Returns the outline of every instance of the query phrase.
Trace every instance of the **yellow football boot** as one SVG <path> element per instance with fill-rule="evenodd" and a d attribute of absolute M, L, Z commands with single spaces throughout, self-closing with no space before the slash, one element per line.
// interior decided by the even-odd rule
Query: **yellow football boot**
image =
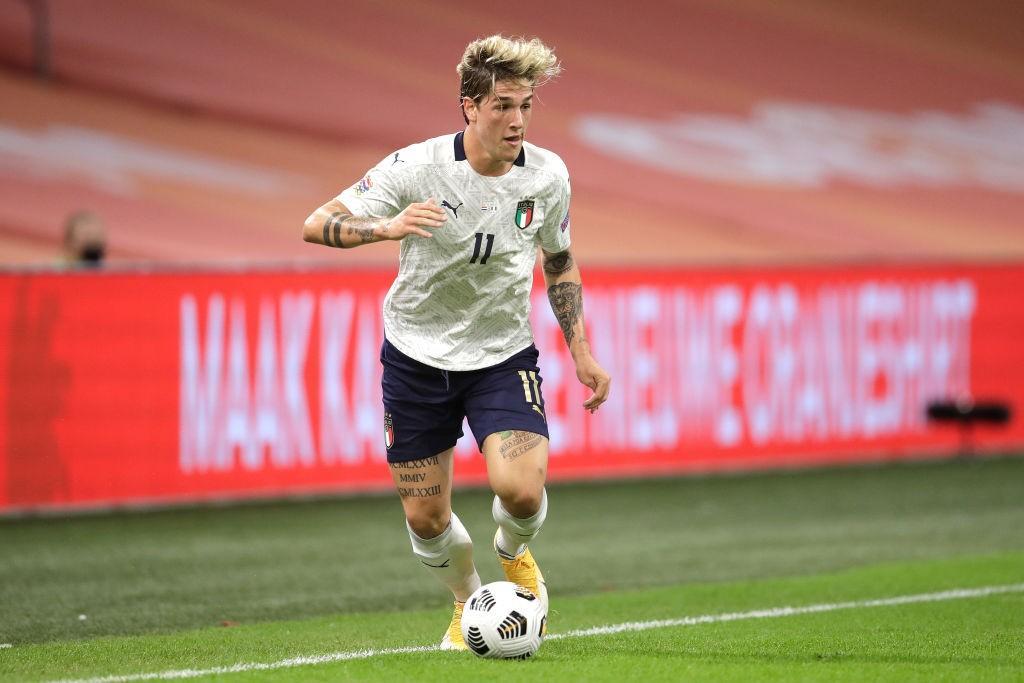
<path fill-rule="evenodd" d="M 524 551 L 513 559 L 509 559 L 497 549 L 500 530 L 496 532 L 493 545 L 507 580 L 522 586 L 529 590 L 540 599 L 546 613 L 548 609 L 548 594 L 543 575 L 527 546 Z"/>
<path fill-rule="evenodd" d="M 468 650 L 461 631 L 461 619 L 465 602 L 455 601 L 453 616 L 450 624 L 442 639 L 440 646 L 440 650 Z"/>

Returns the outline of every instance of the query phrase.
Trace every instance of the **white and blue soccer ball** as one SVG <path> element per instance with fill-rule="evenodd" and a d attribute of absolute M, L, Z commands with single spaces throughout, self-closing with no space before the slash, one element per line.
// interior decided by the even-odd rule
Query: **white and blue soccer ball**
<path fill-rule="evenodd" d="M 542 643 L 547 614 L 541 600 L 526 588 L 507 581 L 498 581 L 481 586 L 466 601 L 461 620 L 461 631 L 467 646 L 477 655 L 485 658 L 524 659 L 534 654 Z"/>

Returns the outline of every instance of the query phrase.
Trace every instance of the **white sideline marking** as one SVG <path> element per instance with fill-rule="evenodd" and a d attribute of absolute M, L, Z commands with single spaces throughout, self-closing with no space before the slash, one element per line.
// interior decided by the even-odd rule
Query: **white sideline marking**
<path fill-rule="evenodd" d="M 575 630 L 546 636 L 545 640 L 613 634 L 632 631 L 639 631 L 678 626 L 689 626 L 751 619 L 772 618 L 858 608 L 901 605 L 916 603 L 934 602 L 987 596 L 998 594 L 1016 592 L 1024 592 L 1024 584 L 1014 584 L 973 589 L 957 589 L 934 593 L 901 596 L 871 600 L 821 604 L 798 607 L 782 607 L 740 612 L 641 622 L 627 622 L 614 625 Z"/>
<path fill-rule="evenodd" d="M 13 645 L 9 643 L 0 643 L 0 649 L 5 649 L 14 647 L 13 646 Z"/>
<path fill-rule="evenodd" d="M 632 622 L 576 630 L 548 635 L 544 640 L 555 640 L 649 630 L 661 628 L 719 623 L 751 619 L 773 618 L 850 609 L 901 605 L 983 597 L 999 594 L 1024 592 L 1024 583 L 966 589 L 956 589 L 938 592 L 868 600 L 818 604 L 799 607 L 782 607 L 672 619 Z M 440 650 L 439 645 L 393 648 L 367 649 L 291 658 L 268 663 L 241 663 L 230 666 L 201 669 L 187 669 L 81 679 L 66 679 L 53 683 L 128 683 L 134 681 L 183 679 L 214 675 L 281 669 L 398 654 L 432 652 Z"/>

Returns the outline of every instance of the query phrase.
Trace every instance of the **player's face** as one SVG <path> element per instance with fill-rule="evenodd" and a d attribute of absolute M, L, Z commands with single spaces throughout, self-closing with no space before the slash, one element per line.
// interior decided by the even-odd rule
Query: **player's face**
<path fill-rule="evenodd" d="M 512 164 L 520 153 L 532 112 L 533 88 L 527 83 L 516 81 L 499 81 L 496 85 L 493 93 L 485 98 L 475 108 L 475 122 L 472 116 L 470 121 L 476 128 L 476 133 L 484 152 L 493 162 Z"/>

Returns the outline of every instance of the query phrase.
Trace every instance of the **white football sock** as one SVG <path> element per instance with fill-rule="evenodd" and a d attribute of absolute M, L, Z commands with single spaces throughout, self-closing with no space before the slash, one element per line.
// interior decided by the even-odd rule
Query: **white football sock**
<path fill-rule="evenodd" d="M 499 498 L 495 495 L 492 506 L 492 515 L 499 528 L 497 543 L 499 553 L 511 559 L 523 552 L 527 543 L 536 536 L 545 520 L 548 507 L 546 490 L 542 490 L 542 497 L 539 510 L 532 516 L 524 519 L 513 517 L 503 506 Z"/>
<path fill-rule="evenodd" d="M 473 561 L 471 537 L 457 516 L 452 511 L 450 524 L 439 536 L 429 539 L 421 539 L 406 523 L 414 553 L 428 570 L 453 592 L 456 600 L 463 602 L 480 586 L 481 582 Z"/>

